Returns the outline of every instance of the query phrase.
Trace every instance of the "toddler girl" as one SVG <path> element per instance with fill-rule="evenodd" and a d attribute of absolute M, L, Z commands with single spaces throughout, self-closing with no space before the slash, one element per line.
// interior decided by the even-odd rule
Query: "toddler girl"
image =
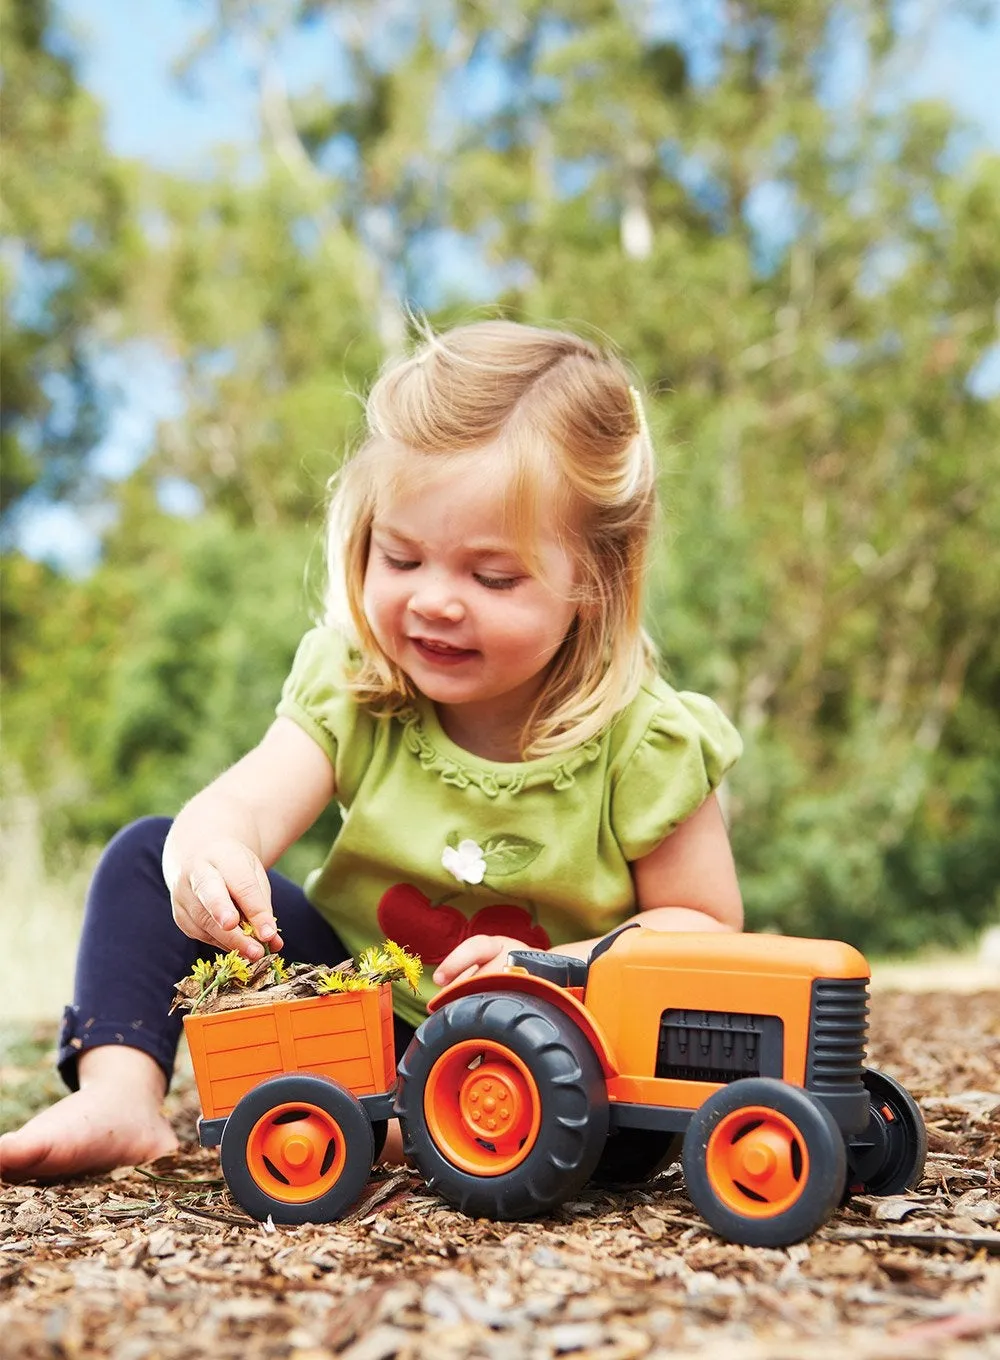
<path fill-rule="evenodd" d="M 742 907 L 726 831 L 713 791 L 740 752 L 739 736 L 709 699 L 675 692 L 659 677 L 641 619 L 642 580 L 654 510 L 654 459 L 638 396 L 619 361 L 576 335 L 496 321 L 429 336 L 415 355 L 384 372 L 369 396 L 367 437 L 336 482 L 328 521 L 330 580 L 326 620 L 303 638 L 270 728 L 259 745 L 169 820 L 148 818 L 122 831 L 105 851 L 89 895 L 78 965 L 75 1003 L 66 1013 L 58 1061 L 72 1094 L 0 1142 L 0 1165 L 7 1179 L 65 1174 L 141 1162 L 177 1146 L 161 1107 L 180 1031 L 180 1018 L 166 1015 L 174 984 L 209 946 L 258 958 L 266 941 L 294 961 L 334 963 L 387 936 L 419 954 L 428 966 L 417 998 L 401 987 L 396 998 L 397 1049 L 403 1051 L 437 986 L 503 964 L 510 950 L 527 946 L 586 957 L 596 940 L 637 913 L 658 930 L 741 929 Z M 342 830 L 303 891 L 269 869 L 335 797 L 344 811 Z"/>

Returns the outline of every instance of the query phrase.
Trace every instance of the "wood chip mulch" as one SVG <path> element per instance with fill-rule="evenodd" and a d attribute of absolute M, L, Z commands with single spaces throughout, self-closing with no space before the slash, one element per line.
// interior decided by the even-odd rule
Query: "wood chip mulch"
<path fill-rule="evenodd" d="M 874 996 L 870 1061 L 901 1080 L 920 1103 L 930 1129 L 926 1179 L 916 1192 L 890 1199 L 855 1199 L 810 1241 L 781 1251 L 722 1244 L 689 1205 L 678 1167 L 644 1188 L 620 1192 L 590 1190 L 546 1220 L 516 1225 L 470 1220 L 444 1206 L 408 1171 L 379 1169 L 350 1218 L 329 1226 L 276 1227 L 251 1221 L 232 1203 L 219 1176 L 217 1154 L 187 1142 L 180 1153 L 144 1168 L 58 1185 L 0 1189 L 0 1353 L 23 1360 L 185 1360 L 202 1355 L 243 1360 L 514 1360 L 634 1360 L 705 1360 L 896 1360 L 903 1356 L 969 1360 L 1000 1356 L 1000 1005 L 996 994 L 884 993 Z M 183 1137 L 192 1131 L 196 1107 L 189 1084 L 170 1107 Z"/>

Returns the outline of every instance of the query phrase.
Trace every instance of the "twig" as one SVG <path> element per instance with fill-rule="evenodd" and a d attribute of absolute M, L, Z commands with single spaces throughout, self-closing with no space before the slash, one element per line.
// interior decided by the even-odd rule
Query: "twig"
<path fill-rule="evenodd" d="M 365 1216 L 375 1207 L 391 1197 L 398 1191 L 408 1188 L 414 1184 L 414 1173 L 407 1171 L 401 1171 L 391 1176 L 379 1186 L 368 1196 L 349 1214 L 342 1221 L 346 1223 L 357 1221 Z"/>
<path fill-rule="evenodd" d="M 157 1200 L 146 1204 L 140 1204 L 133 1206 L 124 1205 L 117 1208 L 113 1206 L 104 1208 L 100 1211 L 103 1217 L 114 1220 L 132 1218 L 148 1218 L 165 1209 L 168 1201 Z"/>
<path fill-rule="evenodd" d="M 155 1182 L 182 1185 L 209 1185 L 218 1187 L 225 1184 L 224 1177 L 208 1177 L 202 1178 L 192 1177 L 166 1176 L 155 1174 L 138 1166 L 134 1168 L 138 1173 Z"/>
<path fill-rule="evenodd" d="M 877 1238 L 898 1244 L 925 1247 L 953 1244 L 964 1246 L 974 1250 L 983 1250 L 992 1255 L 1000 1255 L 1000 1233 L 965 1234 L 954 1232 L 919 1232 L 872 1227 L 868 1228 L 849 1228 L 829 1229 L 827 1235 L 840 1239 L 861 1240 Z"/>

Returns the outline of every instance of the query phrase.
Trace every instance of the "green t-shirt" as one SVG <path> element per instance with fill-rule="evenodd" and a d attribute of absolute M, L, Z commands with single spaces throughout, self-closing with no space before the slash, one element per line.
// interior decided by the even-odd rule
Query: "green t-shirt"
<path fill-rule="evenodd" d="M 305 893 L 353 953 L 389 937 L 420 955 L 426 967 L 418 997 L 397 984 L 394 1008 L 406 1021 L 419 1024 L 436 989 L 430 979 L 434 966 L 468 934 L 508 934 L 538 949 L 605 934 L 636 913 L 629 863 L 647 854 L 703 803 L 741 753 L 740 736 L 712 701 L 701 695 L 676 692 L 659 676 L 651 676 L 634 699 L 599 736 L 571 750 L 519 763 L 493 763 L 451 743 L 427 699 L 394 718 L 378 718 L 360 705 L 341 683 L 351 652 L 341 634 L 321 626 L 303 637 L 276 711 L 300 725 L 326 752 L 334 768 L 343 824 L 325 862 L 306 879 Z"/>

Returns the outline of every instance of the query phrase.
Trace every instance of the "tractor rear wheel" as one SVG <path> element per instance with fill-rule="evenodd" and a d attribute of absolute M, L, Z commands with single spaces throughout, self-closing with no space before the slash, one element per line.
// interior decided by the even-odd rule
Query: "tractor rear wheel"
<path fill-rule="evenodd" d="M 870 1096 L 871 1110 L 868 1126 L 863 1133 L 849 1138 L 847 1146 L 848 1169 L 846 1198 L 853 1194 L 888 1196 L 902 1193 L 917 1186 L 922 1178 L 927 1151 L 926 1127 L 919 1109 L 911 1096 L 893 1077 L 866 1067 L 863 1074 L 863 1082 Z"/>
<path fill-rule="evenodd" d="M 420 1025 L 399 1067 L 396 1109 L 402 1123 L 404 1152 L 414 1162 L 430 1188 L 466 1214 L 506 1221 L 543 1214 L 572 1196 L 588 1180 L 597 1165 L 608 1134 L 608 1103 L 602 1067 L 589 1041 L 573 1021 L 549 1001 L 513 992 L 491 992 L 468 995 L 443 1006 Z"/>

